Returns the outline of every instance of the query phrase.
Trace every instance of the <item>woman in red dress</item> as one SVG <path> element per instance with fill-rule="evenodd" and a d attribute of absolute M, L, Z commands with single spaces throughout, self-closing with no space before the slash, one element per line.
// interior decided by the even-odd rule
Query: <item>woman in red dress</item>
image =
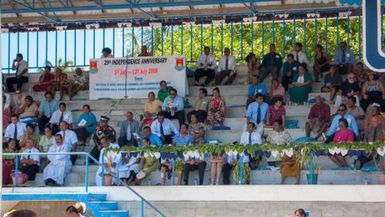
<path fill-rule="evenodd" d="M 33 90 L 36 92 L 42 92 L 47 91 L 47 87 L 51 85 L 51 81 L 54 79 L 54 75 L 51 72 L 51 68 L 50 66 L 46 66 L 42 74 L 39 79 L 39 83 L 33 86 Z"/>
<path fill-rule="evenodd" d="M 12 180 L 11 175 L 14 171 L 15 167 L 14 162 L 15 156 L 3 156 L 3 170 L 2 174 L 3 178 L 2 177 L 3 183 L 3 185 L 7 185 L 12 184 Z M 16 141 L 11 139 L 8 143 L 7 147 L 4 151 L 4 153 L 16 153 Z"/>

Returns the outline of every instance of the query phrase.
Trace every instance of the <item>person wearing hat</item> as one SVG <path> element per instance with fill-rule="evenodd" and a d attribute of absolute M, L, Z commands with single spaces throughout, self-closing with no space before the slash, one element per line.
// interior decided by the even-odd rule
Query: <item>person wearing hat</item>
<path fill-rule="evenodd" d="M 110 48 L 106 47 L 102 49 L 102 54 L 100 58 L 102 59 L 105 58 L 113 58 L 114 56 L 112 54 L 112 50 Z"/>
<path fill-rule="evenodd" d="M 93 139 L 95 146 L 91 151 L 91 157 L 92 155 L 95 159 L 99 159 L 100 151 L 102 149 L 101 144 L 101 139 L 103 136 L 107 136 L 108 137 L 110 141 L 114 143 L 116 140 L 116 131 L 110 126 L 109 126 L 108 122 L 110 119 L 109 117 L 102 115 L 100 118 L 100 123 L 96 128 Z"/>
<path fill-rule="evenodd" d="M 27 83 L 29 79 L 28 78 L 28 62 L 23 59 L 23 55 L 20 53 L 18 53 L 13 61 L 12 68 L 15 72 L 15 77 L 10 77 L 6 79 L 6 81 L 7 87 L 9 92 L 15 92 L 15 90 L 13 86 L 15 84 L 17 84 L 17 89 L 21 90 L 22 86 L 23 83 Z"/>
<path fill-rule="evenodd" d="M 308 115 L 308 119 L 305 126 L 306 132 L 306 137 L 310 137 L 311 132 L 317 133 L 316 134 L 315 139 L 317 140 L 327 128 L 330 120 L 330 106 L 324 102 L 321 96 L 316 96 L 316 103 L 312 106 Z"/>

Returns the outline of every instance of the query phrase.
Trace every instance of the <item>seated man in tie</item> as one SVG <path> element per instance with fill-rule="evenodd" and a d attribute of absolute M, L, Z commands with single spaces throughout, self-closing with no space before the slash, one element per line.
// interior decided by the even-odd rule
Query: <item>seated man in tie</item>
<path fill-rule="evenodd" d="M 131 145 L 138 146 L 137 139 L 135 138 L 138 134 L 139 136 L 139 123 L 138 121 L 133 119 L 133 113 L 131 112 L 127 112 L 126 115 L 126 120 L 122 122 L 121 128 L 120 131 L 120 136 L 118 140 L 118 143 L 120 147 L 128 145 L 129 146 Z"/>
<path fill-rule="evenodd" d="M 45 167 L 44 171 L 44 175 L 45 185 L 54 186 L 60 186 L 64 184 L 65 177 L 68 175 L 72 167 L 72 164 L 70 159 L 70 155 L 48 155 L 48 160 L 51 162 Z M 55 136 L 55 140 L 54 144 L 50 147 L 48 152 L 54 153 L 65 152 L 70 152 L 71 148 L 69 144 L 65 144 L 63 141 L 63 138 L 61 134 L 56 134 Z"/>
<path fill-rule="evenodd" d="M 256 127 L 255 123 L 251 122 L 248 122 L 247 127 L 247 131 L 244 131 L 241 136 L 240 143 L 240 144 L 249 145 L 262 144 L 262 137 L 261 133 L 256 131 Z M 247 155 L 245 155 L 243 159 L 243 161 L 245 164 L 249 164 L 250 168 L 252 169 L 256 169 L 258 166 L 261 159 L 258 155 L 253 158 Z"/>
<path fill-rule="evenodd" d="M 218 73 L 215 78 L 215 83 L 216 85 L 220 85 L 222 81 L 225 77 L 228 77 L 227 81 L 223 84 L 228 85 L 232 84 L 237 74 L 235 70 L 236 64 L 236 60 L 234 57 L 230 56 L 230 50 L 229 48 L 225 48 L 224 51 L 224 55 L 222 58 L 219 62 L 218 69 Z"/>
<path fill-rule="evenodd" d="M 165 117 L 165 113 L 163 112 L 159 112 L 156 120 L 154 120 L 151 126 L 151 131 L 161 139 L 163 144 L 172 144 L 172 140 L 173 136 L 178 134 L 179 133 L 176 127 L 170 119 L 166 118 Z"/>
<path fill-rule="evenodd" d="M 171 119 L 178 119 L 180 125 L 184 123 L 186 123 L 185 122 L 184 101 L 182 97 L 177 95 L 177 90 L 172 88 L 169 92 L 169 96 L 165 98 L 164 103 L 163 101 L 162 109 L 165 113 L 165 117 Z"/>
<path fill-rule="evenodd" d="M 34 140 L 29 139 L 25 140 L 26 148 L 22 153 L 28 153 L 28 155 L 24 155 L 21 157 L 20 164 L 20 169 L 22 173 L 26 175 L 25 180 L 29 180 L 31 181 L 35 180 L 36 173 L 38 173 L 40 164 L 40 155 L 33 155 L 33 153 L 40 153 L 38 149 L 34 147 L 35 145 L 33 141 Z"/>
<path fill-rule="evenodd" d="M 340 48 L 335 54 L 334 60 L 334 64 L 338 66 L 338 71 L 340 75 L 349 73 L 353 72 L 354 60 L 354 54 L 352 50 L 351 50 L 347 47 L 347 43 L 343 41 L 343 42 L 340 43 Z"/>
<path fill-rule="evenodd" d="M 20 122 L 19 120 L 19 116 L 16 114 L 12 114 L 11 117 L 11 124 L 9 124 L 5 130 L 5 133 L 3 138 L 3 147 L 5 147 L 7 146 L 4 146 L 4 142 L 6 145 L 7 143 L 10 139 L 12 139 L 16 141 L 16 149 L 18 150 L 20 149 L 20 145 L 19 143 L 20 139 L 26 132 L 26 124 Z"/>
<path fill-rule="evenodd" d="M 252 122 L 257 126 L 257 132 L 259 132 L 262 136 L 264 124 L 269 107 L 269 105 L 268 104 L 264 102 L 264 98 L 262 94 L 258 93 L 257 95 L 256 93 L 256 101 L 251 103 L 248 107 L 247 110 L 246 115 L 247 119 L 247 123 Z"/>
<path fill-rule="evenodd" d="M 326 135 L 327 137 L 325 143 L 329 143 L 329 142 L 333 141 L 334 136 L 337 130 L 339 130 L 339 120 L 343 118 L 347 120 L 348 124 L 348 128 L 354 132 L 355 138 L 356 139 L 357 139 L 359 135 L 359 131 L 357 123 L 355 118 L 351 114 L 347 113 L 347 107 L 345 104 L 341 104 L 338 109 L 337 112 L 337 113 L 334 117 Z"/>
<path fill-rule="evenodd" d="M 70 128 L 72 127 L 73 119 L 72 112 L 66 109 L 66 104 L 62 102 L 62 103 L 59 104 L 59 109 L 55 111 L 52 115 L 50 121 L 49 119 L 50 126 L 51 124 L 51 129 L 53 129 L 53 133 L 55 134 L 60 130 L 59 127 L 59 126 L 62 121 L 66 121 L 69 125 L 69 129 Z"/>
<path fill-rule="evenodd" d="M 215 72 L 216 64 L 215 59 L 210 53 L 210 49 L 207 45 L 204 48 L 204 54 L 201 55 L 197 63 L 197 69 L 194 73 L 195 79 L 195 84 L 193 84 L 197 86 L 200 85 L 204 86 L 209 84 L 214 78 L 215 76 Z M 200 84 L 198 80 L 202 77 L 206 77 L 204 84 Z"/>
<path fill-rule="evenodd" d="M 69 146 L 72 151 L 76 152 L 79 142 L 77 136 L 75 132 L 69 129 L 69 125 L 66 121 L 62 121 L 60 124 L 60 131 L 56 134 L 60 134 L 62 137 L 64 145 L 65 144 Z M 71 160 L 73 165 L 74 164 L 77 158 L 77 155 L 71 155 Z"/>

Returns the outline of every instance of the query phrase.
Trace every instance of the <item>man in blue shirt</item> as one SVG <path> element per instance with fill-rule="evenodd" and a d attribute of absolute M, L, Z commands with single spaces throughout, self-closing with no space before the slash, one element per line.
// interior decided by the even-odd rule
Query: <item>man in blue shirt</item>
<path fill-rule="evenodd" d="M 164 146 L 163 145 L 161 139 L 157 135 L 152 133 L 151 130 L 152 129 L 148 126 L 145 126 L 143 129 L 143 140 L 146 140 L 150 145 L 154 145 L 158 147 Z M 142 146 L 144 145 L 140 142 L 139 145 Z"/>
<path fill-rule="evenodd" d="M 47 91 L 46 93 L 45 91 L 45 100 L 41 101 L 39 108 L 38 121 L 38 123 L 39 129 L 41 133 L 44 132 L 44 127 L 46 126 L 50 119 L 52 115 L 55 111 L 59 109 L 59 103 L 54 97 L 52 93 L 52 92 Z"/>
<path fill-rule="evenodd" d="M 261 94 L 265 97 L 267 98 L 268 94 L 268 90 L 266 85 L 262 82 L 260 82 L 258 75 L 254 75 L 252 78 L 252 83 L 248 85 L 248 99 L 246 103 L 246 107 L 248 107 L 248 105 L 256 100 L 256 94 Z"/>
<path fill-rule="evenodd" d="M 165 99 L 162 106 L 162 110 L 166 112 L 165 117 L 169 119 L 178 119 L 180 125 L 184 123 L 185 123 L 185 119 L 184 104 L 183 98 L 177 95 L 177 90 L 172 88 L 169 92 L 169 96 L 165 98 Z"/>
<path fill-rule="evenodd" d="M 259 124 L 263 124 L 265 120 L 267 112 L 268 112 L 269 106 L 268 104 L 264 102 L 264 98 L 262 94 L 261 93 L 257 93 L 255 97 L 256 97 L 256 101 L 251 103 L 248 107 L 246 112 L 247 122 L 252 122 L 256 124 L 258 126 Z"/>
<path fill-rule="evenodd" d="M 173 141 L 173 145 L 178 146 L 185 146 L 189 145 L 192 141 L 192 137 L 191 136 L 188 132 L 188 125 L 184 123 L 184 124 L 181 125 L 180 132 L 179 134 L 175 135 Z"/>
<path fill-rule="evenodd" d="M 357 123 L 355 119 L 351 114 L 347 113 L 347 107 L 345 104 L 341 104 L 338 109 L 337 111 L 337 115 L 333 118 L 331 125 L 327 133 L 327 140 L 324 142 L 327 143 L 333 141 L 334 134 L 335 134 L 338 129 L 339 131 L 339 120 L 343 118 L 347 120 L 348 122 L 348 128 L 352 130 L 354 133 L 356 139 L 359 135 L 359 131 Z"/>
<path fill-rule="evenodd" d="M 339 74 L 346 74 L 352 72 L 353 72 L 354 58 L 354 53 L 347 47 L 347 43 L 345 42 L 341 42 L 340 45 L 340 49 L 335 53 L 334 62 L 336 66 L 337 64 Z"/>

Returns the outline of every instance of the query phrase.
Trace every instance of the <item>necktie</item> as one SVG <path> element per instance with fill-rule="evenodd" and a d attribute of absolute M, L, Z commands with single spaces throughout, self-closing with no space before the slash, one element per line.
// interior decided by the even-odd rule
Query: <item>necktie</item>
<path fill-rule="evenodd" d="M 17 124 L 14 124 L 15 128 L 14 133 L 14 137 L 13 135 L 14 140 L 17 140 L 17 133 L 18 135 L 17 130 Z"/>
<path fill-rule="evenodd" d="M 261 121 L 261 107 L 262 106 L 258 105 L 257 114 L 257 123 L 258 125 Z"/>
<path fill-rule="evenodd" d="M 229 64 L 228 57 L 226 57 L 225 65 L 225 69 L 227 72 Z"/>
<path fill-rule="evenodd" d="M 296 61 L 300 62 L 299 61 L 299 52 L 296 52 Z"/>
<path fill-rule="evenodd" d="M 63 131 L 63 139 L 62 137 L 64 143 L 65 139 L 65 131 Z"/>
<path fill-rule="evenodd" d="M 164 131 L 163 126 L 160 122 L 160 132 L 161 136 L 164 136 Z"/>
<path fill-rule="evenodd" d="M 64 112 L 61 112 L 61 115 L 59 120 L 59 124 L 63 121 L 64 117 Z"/>
<path fill-rule="evenodd" d="M 346 59 L 345 54 L 346 56 L 345 51 L 344 49 L 342 52 L 342 56 L 341 60 L 343 64 L 345 63 Z"/>
<path fill-rule="evenodd" d="M 49 113 L 49 117 L 48 118 L 52 116 L 52 114 L 51 103 L 48 103 Z"/>
<path fill-rule="evenodd" d="M 252 145 L 252 133 L 249 133 L 249 145 Z"/>
<path fill-rule="evenodd" d="M 30 160 L 30 155 L 29 156 L 28 154 L 27 159 Z M 31 150 L 29 150 L 29 155 L 31 152 Z"/>
<path fill-rule="evenodd" d="M 271 53 L 270 56 L 270 65 L 273 65 L 274 59 L 274 53 Z"/>
<path fill-rule="evenodd" d="M 127 128 L 127 141 L 131 141 L 131 130 L 130 123 L 129 121 Z"/>

